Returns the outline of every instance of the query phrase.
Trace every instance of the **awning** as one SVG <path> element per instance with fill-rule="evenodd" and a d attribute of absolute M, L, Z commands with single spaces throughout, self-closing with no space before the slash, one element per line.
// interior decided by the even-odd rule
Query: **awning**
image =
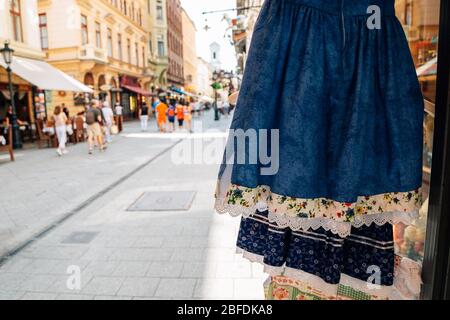
<path fill-rule="evenodd" d="M 139 87 L 132 86 L 126 85 L 122 85 L 122 87 L 128 90 L 144 96 L 155 96 L 151 92 L 144 90 Z"/>
<path fill-rule="evenodd" d="M 181 95 L 184 95 L 197 98 L 198 96 L 187 92 L 182 90 L 183 89 L 178 88 L 174 86 L 170 87 L 170 90 Z"/>
<path fill-rule="evenodd" d="M 11 67 L 12 72 L 16 75 L 43 90 L 69 91 L 78 92 L 86 92 L 91 93 L 94 91 L 75 79 L 45 62 L 21 57 L 14 57 Z M 5 63 L 0 58 L 0 65 L 6 69 Z"/>

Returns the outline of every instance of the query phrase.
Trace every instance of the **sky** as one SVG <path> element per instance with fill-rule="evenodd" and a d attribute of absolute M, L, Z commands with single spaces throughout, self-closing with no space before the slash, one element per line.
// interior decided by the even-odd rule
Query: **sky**
<path fill-rule="evenodd" d="M 197 31 L 197 55 L 200 56 L 209 62 L 210 60 L 210 54 L 209 45 L 215 41 L 221 45 L 221 54 L 222 68 L 226 70 L 235 70 L 236 64 L 236 57 L 234 48 L 227 37 L 226 39 L 224 34 L 231 35 L 231 31 L 225 32 L 228 27 L 228 23 L 223 20 L 225 12 L 204 15 L 202 13 L 206 11 L 212 11 L 236 8 L 236 0 L 181 0 L 182 7 L 184 8 L 196 25 Z M 236 16 L 236 11 L 226 12 L 231 18 Z M 205 29 L 206 24 L 211 28 L 207 32 Z"/>

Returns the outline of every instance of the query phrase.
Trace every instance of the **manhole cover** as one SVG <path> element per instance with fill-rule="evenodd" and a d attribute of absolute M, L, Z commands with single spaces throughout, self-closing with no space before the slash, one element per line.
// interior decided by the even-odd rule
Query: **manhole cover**
<path fill-rule="evenodd" d="M 128 211 L 185 211 L 189 210 L 195 197 L 196 192 L 190 191 L 175 191 L 171 192 L 150 192 L 144 193 L 139 197 L 135 203 L 128 208 Z"/>
<path fill-rule="evenodd" d="M 100 233 L 96 232 L 74 232 L 65 239 L 62 243 L 65 244 L 88 244 Z"/>

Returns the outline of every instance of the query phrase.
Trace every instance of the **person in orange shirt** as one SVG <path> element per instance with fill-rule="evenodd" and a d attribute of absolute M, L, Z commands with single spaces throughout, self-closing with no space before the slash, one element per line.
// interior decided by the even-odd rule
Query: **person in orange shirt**
<path fill-rule="evenodd" d="M 184 121 L 185 119 L 184 108 L 182 104 L 182 101 L 179 101 L 181 102 L 177 104 L 176 109 L 176 114 L 179 126 L 179 129 L 183 129 Z"/>
<path fill-rule="evenodd" d="M 168 107 L 164 100 L 160 100 L 162 101 L 156 106 L 157 120 L 158 125 L 160 132 L 166 132 L 167 119 L 167 115 Z"/>
<path fill-rule="evenodd" d="M 192 121 L 192 108 L 189 102 L 186 101 L 184 105 L 184 118 L 187 130 L 189 130 L 189 132 L 192 132 L 191 119 Z"/>

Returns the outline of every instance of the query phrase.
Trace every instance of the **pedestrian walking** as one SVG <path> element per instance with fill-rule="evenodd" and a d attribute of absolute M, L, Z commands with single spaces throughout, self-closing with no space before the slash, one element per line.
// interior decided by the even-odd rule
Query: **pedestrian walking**
<path fill-rule="evenodd" d="M 160 103 L 161 101 L 157 98 L 156 97 L 153 101 L 151 106 L 152 112 L 156 120 L 158 119 L 158 116 L 157 107 Z M 156 123 L 157 127 L 159 130 L 159 125 L 157 120 Z"/>
<path fill-rule="evenodd" d="M 203 103 L 200 101 L 198 101 L 198 102 L 194 104 L 194 111 L 195 115 L 197 118 L 201 116 L 202 115 L 202 111 L 204 107 Z"/>
<path fill-rule="evenodd" d="M 167 115 L 168 113 L 168 131 L 171 132 L 175 131 L 175 126 L 176 108 L 176 100 L 174 99 L 172 99 L 168 108 Z"/>
<path fill-rule="evenodd" d="M 115 105 L 115 113 L 118 119 L 117 124 L 120 133 L 123 129 L 123 108 L 120 103 L 120 102 L 117 101 Z"/>
<path fill-rule="evenodd" d="M 184 105 L 183 107 L 184 101 L 179 101 L 181 102 L 176 105 L 176 116 L 178 121 L 179 129 L 183 129 L 185 117 L 184 110 Z"/>
<path fill-rule="evenodd" d="M 62 110 L 61 106 L 56 106 L 54 112 L 53 118 L 55 126 L 57 138 L 59 143 L 57 151 L 57 155 L 61 156 L 68 153 L 66 149 L 67 135 L 66 130 L 66 126 L 68 119 L 66 115 Z"/>
<path fill-rule="evenodd" d="M 155 113 L 156 116 L 156 108 L 161 102 L 161 100 L 157 98 L 155 98 L 152 104 L 152 112 Z"/>
<path fill-rule="evenodd" d="M 192 132 L 192 123 L 191 125 L 192 117 L 192 108 L 191 103 L 187 102 L 186 101 L 183 109 L 184 111 L 184 117 L 185 125 L 186 129 L 190 132 Z"/>
<path fill-rule="evenodd" d="M 230 113 L 230 105 L 226 100 L 223 104 L 223 114 L 226 116 L 224 117 L 228 117 Z"/>
<path fill-rule="evenodd" d="M 67 118 L 70 119 L 70 112 L 68 107 L 66 107 L 64 103 L 62 103 L 61 108 L 62 108 L 62 112 L 64 112 Z"/>
<path fill-rule="evenodd" d="M 142 106 L 139 111 L 139 116 L 141 123 L 141 129 L 144 133 L 144 131 L 148 131 L 148 125 L 149 113 L 149 109 L 148 105 L 144 102 Z"/>
<path fill-rule="evenodd" d="M 67 140 L 74 134 L 74 130 L 71 116 L 70 115 L 70 111 L 68 107 L 66 107 L 64 103 L 62 103 L 61 108 L 63 113 L 66 115 L 67 119 L 66 128 L 66 132 L 68 137 Z"/>
<path fill-rule="evenodd" d="M 167 117 L 168 107 L 164 100 L 161 100 L 159 104 L 156 106 L 157 122 L 160 132 L 166 132 L 167 128 L 166 129 L 167 123 Z"/>
<path fill-rule="evenodd" d="M 103 102 L 102 113 L 104 121 L 103 126 L 104 124 L 106 140 L 107 143 L 111 143 L 112 141 L 111 129 L 115 122 L 114 119 L 114 114 L 110 106 L 108 101 L 104 101 L 106 102 Z"/>
<path fill-rule="evenodd" d="M 86 122 L 88 126 L 87 130 L 88 138 L 89 154 L 92 154 L 95 142 L 98 144 L 100 151 L 104 151 L 105 147 L 103 140 L 103 135 L 101 126 L 102 120 L 102 112 L 98 108 L 98 103 L 94 102 L 91 107 L 91 108 L 87 110 L 86 115 Z"/>

